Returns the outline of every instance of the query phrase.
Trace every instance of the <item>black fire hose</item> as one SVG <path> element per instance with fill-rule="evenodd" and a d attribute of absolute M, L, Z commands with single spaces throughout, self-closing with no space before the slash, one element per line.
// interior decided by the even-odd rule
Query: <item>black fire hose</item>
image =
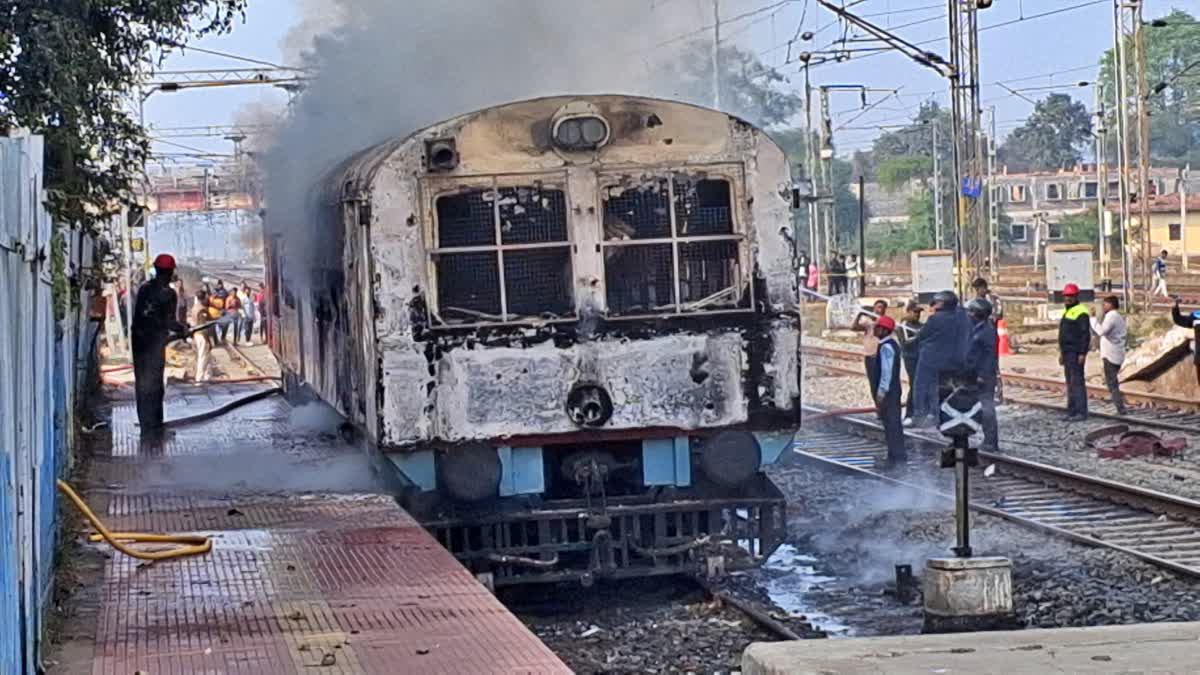
<path fill-rule="evenodd" d="M 283 389 L 279 387 L 274 387 L 269 389 L 253 393 L 225 404 L 214 409 L 197 414 L 165 421 L 163 427 L 177 427 L 196 423 L 215 418 L 245 405 L 282 393 Z"/>

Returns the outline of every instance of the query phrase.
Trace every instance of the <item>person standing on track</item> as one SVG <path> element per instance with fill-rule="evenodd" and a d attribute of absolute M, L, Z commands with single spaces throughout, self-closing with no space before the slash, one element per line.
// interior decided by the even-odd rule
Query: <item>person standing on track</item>
<path fill-rule="evenodd" d="M 232 292 L 228 293 L 224 302 L 224 314 L 221 320 L 222 343 L 226 341 L 230 332 L 232 332 L 232 343 L 236 346 L 239 342 L 239 338 L 241 310 L 241 304 L 236 285 Z"/>
<path fill-rule="evenodd" d="M 981 407 L 981 423 L 983 428 L 984 440 L 981 450 L 994 452 L 998 450 L 998 428 L 995 390 L 998 377 L 998 345 L 996 331 L 990 320 L 992 308 L 988 300 L 977 298 L 969 303 L 966 311 L 973 324 L 970 342 L 967 353 L 965 371 L 968 381 L 976 386 Z"/>
<path fill-rule="evenodd" d="M 941 291 L 934 296 L 933 307 L 934 311 L 922 328 L 918 338 L 919 342 L 914 403 L 917 410 L 913 425 L 917 427 L 936 426 L 940 410 L 939 387 L 943 376 L 959 373 L 962 369 L 971 332 L 970 321 L 959 304 L 957 295 L 951 291 Z"/>
<path fill-rule="evenodd" d="M 1090 346 L 1091 330 L 1090 316 L 1086 308 L 1078 302 L 1079 288 L 1075 283 L 1067 283 L 1063 290 L 1065 310 L 1060 322 L 1058 339 L 1060 351 L 1060 363 L 1064 368 L 1068 399 L 1067 421 L 1079 421 L 1086 420 L 1088 416 L 1087 394 L 1085 379 L 1085 369 L 1087 354 Z"/>
<path fill-rule="evenodd" d="M 907 459 L 907 454 L 901 416 L 901 382 L 900 377 L 901 349 L 893 334 L 896 327 L 895 320 L 883 314 L 874 322 L 873 333 L 878 340 L 878 356 L 870 360 L 868 375 L 879 417 L 883 425 L 888 451 L 888 464 L 904 463 Z"/>
<path fill-rule="evenodd" d="M 1103 364 L 1105 381 L 1118 414 L 1124 415 L 1126 411 L 1125 403 L 1119 387 L 1118 374 L 1125 359 L 1127 328 L 1125 319 L 1120 312 L 1120 300 L 1115 296 L 1104 297 L 1102 319 L 1098 320 L 1093 316 L 1090 320 L 1091 328 L 1100 339 L 1100 352 Z"/>
<path fill-rule="evenodd" d="M 254 297 L 254 301 L 256 305 L 256 312 L 258 319 L 260 341 L 265 344 L 267 340 L 267 318 L 268 314 L 267 299 L 267 290 L 265 286 L 260 286 Z"/>
<path fill-rule="evenodd" d="M 863 347 L 864 365 L 869 378 L 875 367 L 873 363 L 877 356 L 879 345 L 879 339 L 874 330 L 877 320 L 887 315 L 888 303 L 881 299 L 874 303 L 873 308 L 874 318 L 864 312 L 855 319 L 855 329 L 863 331 Z M 871 389 L 874 391 L 874 384 Z"/>
<path fill-rule="evenodd" d="M 1194 333 L 1193 342 L 1193 360 L 1195 367 L 1197 380 L 1197 384 L 1200 385 L 1200 311 L 1194 311 L 1189 315 L 1185 316 L 1182 312 L 1180 306 L 1180 299 L 1177 297 L 1174 302 L 1172 309 L 1172 318 L 1175 325 L 1186 328 L 1191 327 Z"/>
<path fill-rule="evenodd" d="M 905 371 L 908 377 L 909 385 L 905 402 L 905 411 L 904 426 L 911 426 L 915 417 L 914 394 L 919 353 L 919 334 L 922 326 L 921 315 L 924 309 L 916 299 L 909 299 L 905 309 L 905 315 L 900 325 L 902 329 L 896 334 L 902 346 L 902 355 Z"/>
<path fill-rule="evenodd" d="M 207 381 L 209 377 L 209 357 L 212 345 L 211 329 L 194 331 L 191 338 L 196 351 L 196 367 L 194 381 L 199 382 Z M 208 295 L 206 291 L 200 290 L 196 294 L 192 312 L 190 317 L 193 329 L 210 321 L 208 310 Z"/>
<path fill-rule="evenodd" d="M 257 306 L 248 284 L 243 286 L 240 295 L 242 310 L 242 326 L 244 343 L 248 346 L 252 344 L 254 327 L 257 319 Z"/>
<path fill-rule="evenodd" d="M 851 254 L 846 262 L 846 274 L 848 282 L 847 292 L 854 297 L 862 297 L 861 275 L 860 264 L 856 254 Z"/>
<path fill-rule="evenodd" d="M 1156 296 L 1169 297 L 1167 287 L 1167 264 L 1168 250 L 1162 250 L 1159 256 L 1155 258 L 1152 269 L 1153 273 L 1154 285 L 1152 295 Z"/>
<path fill-rule="evenodd" d="M 165 394 L 165 350 L 172 337 L 186 332 L 186 327 L 176 320 L 177 297 L 170 285 L 176 268 L 174 257 L 161 253 L 154 261 L 155 276 L 138 290 L 132 319 L 131 342 L 134 367 L 137 414 L 142 433 L 147 435 L 159 433 L 163 426 L 163 402 Z"/>
<path fill-rule="evenodd" d="M 971 283 L 977 297 L 975 298 L 987 301 L 991 308 L 991 314 L 989 321 L 994 329 L 998 330 L 998 323 L 1003 317 L 1003 305 L 999 296 L 991 291 L 987 280 L 983 278 L 977 278 Z M 999 374 L 999 361 L 997 357 L 996 362 L 997 374 L 995 388 L 995 397 L 997 401 L 1003 401 L 1003 382 Z"/>

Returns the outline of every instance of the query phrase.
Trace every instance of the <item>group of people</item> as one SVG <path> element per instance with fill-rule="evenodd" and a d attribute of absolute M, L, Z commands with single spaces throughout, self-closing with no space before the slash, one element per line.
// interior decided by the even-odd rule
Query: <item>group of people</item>
<path fill-rule="evenodd" d="M 1104 379 L 1113 403 L 1119 414 L 1126 413 L 1126 404 L 1119 387 L 1118 374 L 1125 360 L 1127 333 L 1126 320 L 1120 311 L 1121 303 L 1117 296 L 1104 297 L 1100 317 L 1093 316 L 1078 301 L 1079 288 L 1074 284 L 1068 284 L 1063 291 L 1065 309 L 1059 332 L 1060 363 L 1063 365 L 1068 386 L 1068 420 L 1082 420 L 1088 417 L 1088 403 L 1084 373 L 1091 334 L 1098 335 Z M 1176 326 L 1193 329 L 1193 361 L 1198 385 L 1200 385 L 1200 310 L 1186 314 L 1181 310 L 1180 301 L 1177 297 L 1172 308 L 1172 321 Z"/>
<path fill-rule="evenodd" d="M 874 304 L 871 321 L 861 317 L 857 325 L 866 332 L 864 346 L 868 379 L 875 404 L 884 427 L 889 459 L 894 462 L 906 459 L 903 426 L 926 427 L 937 423 L 940 409 L 939 387 L 947 381 L 971 388 L 978 395 L 984 450 L 998 449 L 996 403 L 1002 399 L 996 323 L 1004 318 L 1002 304 L 983 278 L 972 283 L 975 298 L 962 308 L 955 293 L 947 291 L 936 294 L 930 307 L 932 315 L 922 324 L 923 306 L 915 300 L 909 301 L 900 324 L 887 315 L 888 302 L 881 300 Z M 1126 404 L 1117 377 L 1126 356 L 1127 327 L 1118 296 L 1104 297 L 1099 317 L 1080 302 L 1080 287 L 1071 282 L 1062 288 L 1064 310 L 1058 333 L 1059 358 L 1067 385 L 1067 422 L 1083 421 L 1089 417 L 1085 370 L 1093 333 L 1099 338 L 1104 379 L 1118 413 L 1126 413 Z M 1184 314 L 1177 298 L 1172 310 L 1173 324 L 1194 330 L 1193 360 L 1200 385 L 1200 310 Z M 901 363 L 911 383 L 907 399 L 902 403 L 900 388 Z"/>
<path fill-rule="evenodd" d="M 848 294 L 854 297 L 861 297 L 863 290 L 863 266 L 857 255 L 853 254 L 847 255 L 834 252 L 825 268 L 828 296 Z M 818 261 L 812 258 L 805 251 L 800 254 L 798 265 L 801 287 L 814 292 L 819 290 L 821 273 Z"/>
<path fill-rule="evenodd" d="M 260 339 L 265 340 L 266 321 L 262 320 L 264 296 L 263 290 L 252 291 L 248 284 L 228 290 L 221 279 L 217 279 L 213 288 L 206 283 L 196 292 L 188 317 L 192 326 L 209 325 L 205 330 L 197 331 L 192 335 L 193 345 L 197 353 L 195 381 L 200 382 L 208 379 L 209 355 L 213 347 L 230 341 L 235 345 L 242 341 L 247 345 L 253 344 L 256 325 L 259 330 Z"/>
<path fill-rule="evenodd" d="M 998 428 L 995 407 L 998 398 L 999 368 L 996 322 L 1002 318 L 1002 305 L 984 279 L 977 279 L 972 285 L 976 295 L 964 308 L 955 292 L 945 291 L 934 295 L 928 320 L 921 322 L 925 308 L 916 300 L 909 300 L 900 324 L 887 314 L 889 304 L 882 299 L 874 304 L 871 319 L 861 316 L 858 325 L 864 332 L 865 364 L 873 398 L 885 432 L 889 462 L 903 462 L 907 456 L 903 430 L 904 426 L 925 427 L 937 425 L 940 407 L 939 388 L 943 382 L 952 380 L 975 391 L 981 404 L 981 423 L 984 434 L 983 449 L 998 448 Z M 911 384 L 906 398 L 901 395 L 900 367 L 907 373 Z"/>

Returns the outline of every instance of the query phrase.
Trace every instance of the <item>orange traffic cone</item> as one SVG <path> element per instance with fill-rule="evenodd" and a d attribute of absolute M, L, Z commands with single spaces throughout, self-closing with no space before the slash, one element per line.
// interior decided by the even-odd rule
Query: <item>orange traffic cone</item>
<path fill-rule="evenodd" d="M 998 341 L 998 356 L 1012 355 L 1008 330 L 1006 320 L 1002 318 L 997 320 L 996 324 Z"/>

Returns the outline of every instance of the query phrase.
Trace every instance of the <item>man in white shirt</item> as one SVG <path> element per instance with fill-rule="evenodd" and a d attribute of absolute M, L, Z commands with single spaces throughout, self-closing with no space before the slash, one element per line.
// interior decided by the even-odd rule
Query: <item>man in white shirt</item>
<path fill-rule="evenodd" d="M 1092 331 L 1100 337 L 1100 353 L 1102 358 L 1105 380 L 1118 414 L 1125 414 L 1126 409 L 1123 397 L 1120 391 L 1117 376 L 1125 358 L 1127 330 L 1125 318 L 1119 313 L 1120 301 L 1115 295 L 1103 298 L 1103 316 L 1099 321 L 1093 316 L 1091 320 Z"/>

